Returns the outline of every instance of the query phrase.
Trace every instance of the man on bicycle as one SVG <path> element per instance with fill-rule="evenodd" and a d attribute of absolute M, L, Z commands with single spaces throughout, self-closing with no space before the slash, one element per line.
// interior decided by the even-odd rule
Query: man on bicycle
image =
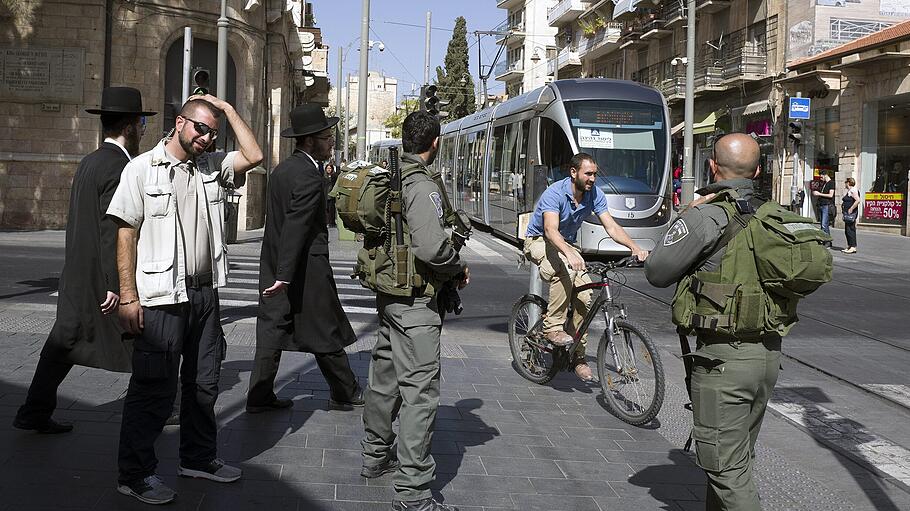
<path fill-rule="evenodd" d="M 586 153 L 578 153 L 570 159 L 569 168 L 570 176 L 551 185 L 545 190 L 538 201 L 527 230 L 524 251 L 526 257 L 539 266 L 540 277 L 550 283 L 548 307 L 543 327 L 547 340 L 558 346 L 571 345 L 573 338 L 564 329 L 566 315 L 573 286 L 579 286 L 592 282 L 585 272 L 585 263 L 577 249 L 572 245 L 576 240 L 578 231 L 584 219 L 594 212 L 612 239 L 631 250 L 632 254 L 644 261 L 649 252 L 641 249 L 615 221 L 609 213 L 605 193 L 595 186 L 597 165 L 592 156 Z M 586 338 L 584 337 L 573 355 L 572 362 L 576 376 L 585 381 L 593 380 L 593 373 L 585 358 Z M 573 327 L 576 331 L 587 311 L 593 292 L 588 290 L 577 295 L 574 301 Z"/>

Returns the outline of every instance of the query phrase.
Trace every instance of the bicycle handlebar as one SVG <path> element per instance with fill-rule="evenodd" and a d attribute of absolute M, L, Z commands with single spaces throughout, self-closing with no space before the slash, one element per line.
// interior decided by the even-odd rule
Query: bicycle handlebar
<path fill-rule="evenodd" d="M 586 272 L 603 274 L 608 271 L 618 268 L 627 267 L 625 268 L 639 267 L 643 266 L 643 262 L 638 260 L 637 256 L 631 255 L 619 260 L 607 263 L 595 262 L 586 262 Z"/>

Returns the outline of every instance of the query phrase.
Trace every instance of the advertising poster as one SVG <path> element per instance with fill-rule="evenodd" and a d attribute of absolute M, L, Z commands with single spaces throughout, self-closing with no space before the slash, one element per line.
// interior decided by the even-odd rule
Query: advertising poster
<path fill-rule="evenodd" d="M 864 220 L 880 223 L 898 223 L 902 221 L 904 217 L 904 193 L 866 193 L 864 197 L 864 203 L 863 216 Z"/>

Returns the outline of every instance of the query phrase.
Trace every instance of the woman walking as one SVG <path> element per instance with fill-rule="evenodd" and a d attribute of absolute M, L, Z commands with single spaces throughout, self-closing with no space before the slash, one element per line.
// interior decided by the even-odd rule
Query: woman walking
<path fill-rule="evenodd" d="M 847 247 L 841 251 L 848 254 L 857 253 L 856 228 L 856 223 L 858 214 L 859 198 L 855 185 L 855 180 L 849 176 L 845 181 L 845 190 L 842 202 L 842 206 L 843 218 L 845 226 L 845 234 L 847 243 Z"/>

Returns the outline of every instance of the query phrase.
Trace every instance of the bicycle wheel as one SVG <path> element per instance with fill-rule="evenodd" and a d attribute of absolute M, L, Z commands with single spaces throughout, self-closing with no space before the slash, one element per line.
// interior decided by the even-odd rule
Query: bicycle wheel
<path fill-rule="evenodd" d="M 664 396 L 664 374 L 659 354 L 649 336 L 640 326 L 625 320 L 615 320 L 611 339 L 607 332 L 601 338 L 597 355 L 598 373 L 606 404 L 610 412 L 625 422 L 638 426 L 644 425 L 656 417 L 662 405 Z"/>
<path fill-rule="evenodd" d="M 509 321 L 509 342 L 515 368 L 521 376 L 537 384 L 544 384 L 552 380 L 559 370 L 558 357 L 552 345 L 545 340 L 542 329 L 543 315 L 547 307 L 547 302 L 541 297 L 529 294 L 524 296 L 514 305 Z"/>

